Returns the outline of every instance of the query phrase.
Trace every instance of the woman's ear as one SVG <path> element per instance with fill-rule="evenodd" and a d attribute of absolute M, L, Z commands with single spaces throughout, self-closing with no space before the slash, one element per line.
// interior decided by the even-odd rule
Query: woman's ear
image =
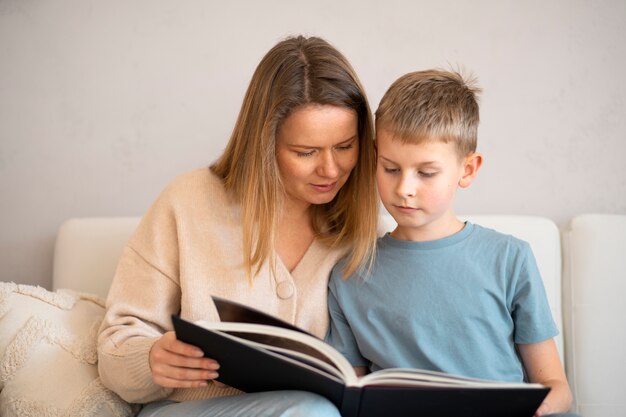
<path fill-rule="evenodd" d="M 469 186 L 472 182 L 476 176 L 482 164 L 483 159 L 481 154 L 474 152 L 465 157 L 463 161 L 463 175 L 459 181 L 459 185 L 461 188 L 465 188 Z"/>

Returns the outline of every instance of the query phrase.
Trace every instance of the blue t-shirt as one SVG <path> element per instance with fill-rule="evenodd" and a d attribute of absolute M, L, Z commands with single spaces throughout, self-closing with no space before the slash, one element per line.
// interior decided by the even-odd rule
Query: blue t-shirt
<path fill-rule="evenodd" d="M 371 371 L 397 367 L 427 369 L 472 377 L 503 381 L 524 381 L 524 370 L 514 345 L 540 342 L 559 334 L 552 317 L 540 274 L 530 247 L 525 241 L 467 222 L 460 232 L 439 240 L 424 242 L 397 240 L 388 234 L 378 240 L 376 259 L 370 275 L 358 272 L 345 281 L 341 277 L 344 261 L 340 262 L 332 272 L 329 287 L 330 328 L 326 340 L 347 357 L 354 366 L 368 366 Z"/>

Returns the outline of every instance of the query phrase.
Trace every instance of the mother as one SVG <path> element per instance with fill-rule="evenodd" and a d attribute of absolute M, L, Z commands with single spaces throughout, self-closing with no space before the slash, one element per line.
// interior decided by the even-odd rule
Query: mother
<path fill-rule="evenodd" d="M 323 337 L 327 328 L 326 290 L 329 273 L 338 258 L 350 250 L 350 261 L 345 271 L 348 275 L 372 255 L 377 219 L 377 197 L 373 182 L 375 165 L 371 114 L 366 96 L 352 67 L 342 54 L 321 38 L 299 36 L 281 41 L 266 54 L 256 69 L 245 96 L 234 130 L 224 153 L 209 169 L 199 169 L 176 178 L 153 203 L 125 248 L 107 300 L 107 311 L 98 338 L 99 370 L 103 383 L 129 402 L 148 404 L 139 416 L 176 415 L 339 415 L 333 405 L 315 394 L 300 392 L 274 392 L 246 394 L 212 381 L 218 376 L 219 364 L 194 347 L 177 340 L 172 330 L 170 314 L 179 314 L 187 320 L 219 320 L 210 296 L 215 295 L 251 305 Z"/>

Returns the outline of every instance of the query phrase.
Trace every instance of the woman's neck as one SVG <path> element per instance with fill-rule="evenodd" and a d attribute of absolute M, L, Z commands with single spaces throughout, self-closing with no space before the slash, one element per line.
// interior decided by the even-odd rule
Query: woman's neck
<path fill-rule="evenodd" d="M 293 271 L 304 255 L 310 246 L 314 239 L 314 234 L 311 219 L 310 206 L 296 205 L 285 202 L 279 222 L 276 249 L 279 256 L 289 271 Z"/>

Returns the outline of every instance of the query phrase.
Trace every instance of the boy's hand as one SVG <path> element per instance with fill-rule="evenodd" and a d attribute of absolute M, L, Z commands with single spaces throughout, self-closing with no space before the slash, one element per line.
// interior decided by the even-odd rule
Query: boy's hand
<path fill-rule="evenodd" d="M 552 413 L 567 412 L 571 406 L 572 396 L 559 356 L 554 339 L 549 339 L 544 341 L 535 343 L 518 345 L 519 351 L 530 382 L 540 383 L 550 388 L 550 391 L 533 416 L 538 417 Z"/>
<path fill-rule="evenodd" d="M 550 414 L 551 410 L 550 406 L 549 405 L 545 400 L 539 407 L 536 411 L 533 417 L 539 417 L 545 415 Z"/>
<path fill-rule="evenodd" d="M 194 388 L 206 386 L 209 381 L 218 377 L 219 364 L 215 360 L 204 357 L 203 351 L 192 345 L 177 340 L 174 331 L 166 333 L 157 340 L 152 347 L 149 354 L 149 362 L 154 382 L 161 386 L 171 388 Z"/>
<path fill-rule="evenodd" d="M 361 376 L 363 376 L 369 373 L 369 371 L 367 367 L 365 366 L 360 366 L 356 367 L 357 366 L 353 367 L 356 375 L 360 377 Z"/>

